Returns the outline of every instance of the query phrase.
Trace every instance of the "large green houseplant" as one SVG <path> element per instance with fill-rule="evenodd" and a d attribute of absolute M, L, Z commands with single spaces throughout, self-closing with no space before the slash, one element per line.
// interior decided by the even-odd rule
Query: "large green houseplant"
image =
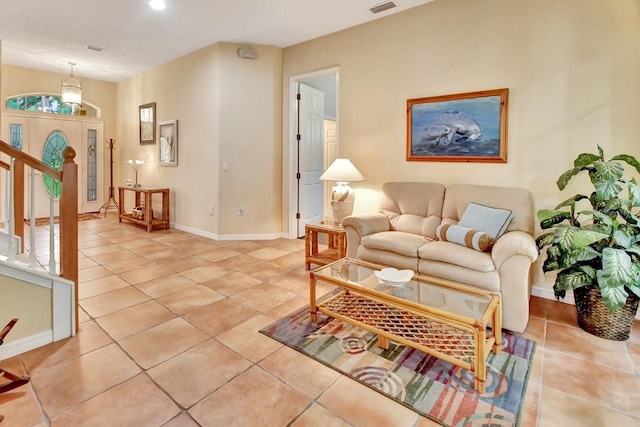
<path fill-rule="evenodd" d="M 554 285 L 554 293 L 557 298 L 564 298 L 568 290 L 573 290 L 578 312 L 578 322 L 582 328 L 596 335 L 611 339 L 624 340 L 628 338 L 640 295 L 640 220 L 633 209 L 640 206 L 640 190 L 635 179 L 623 179 L 624 167 L 621 162 L 625 162 L 640 172 L 640 164 L 633 156 L 621 154 L 606 161 L 602 149 L 598 145 L 598 154 L 582 153 L 574 160 L 574 167 L 562 174 L 557 181 L 558 189 L 563 190 L 574 176 L 583 172 L 587 172 L 595 190 L 589 195 L 577 194 L 561 203 L 554 210 L 540 210 L 537 214 L 542 230 L 552 230 L 537 237 L 538 249 L 547 248 L 547 257 L 543 265 L 543 272 L 559 270 Z M 587 307 L 585 312 L 583 305 L 592 303 L 595 297 L 605 309 L 594 309 Z M 579 210 L 579 205 L 586 205 L 587 209 Z"/>

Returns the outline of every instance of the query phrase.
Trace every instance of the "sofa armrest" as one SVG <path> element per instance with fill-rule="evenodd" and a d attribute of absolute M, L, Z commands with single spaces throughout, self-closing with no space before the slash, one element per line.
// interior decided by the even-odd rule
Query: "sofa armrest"
<path fill-rule="evenodd" d="M 371 214 L 367 214 L 348 216 L 342 220 L 342 225 L 345 229 L 347 237 L 347 257 L 352 258 L 357 258 L 357 253 L 362 237 L 371 234 L 390 230 L 390 224 L 387 216 L 381 213 L 373 213 Z"/>
<path fill-rule="evenodd" d="M 491 255 L 496 269 L 499 270 L 501 265 L 510 257 L 516 255 L 522 255 L 528 257 L 532 263 L 536 261 L 538 257 L 538 250 L 533 236 L 525 232 L 519 231 L 512 231 L 506 233 L 497 240 L 491 251 Z"/>

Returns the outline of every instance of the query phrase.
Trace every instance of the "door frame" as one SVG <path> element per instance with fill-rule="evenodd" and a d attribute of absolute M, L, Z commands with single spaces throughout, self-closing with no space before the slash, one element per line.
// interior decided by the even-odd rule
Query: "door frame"
<path fill-rule="evenodd" d="M 297 124 L 298 104 L 297 102 L 298 84 L 316 78 L 330 76 L 336 76 L 336 156 L 339 152 L 340 142 L 340 70 L 337 66 L 321 70 L 292 76 L 289 79 L 289 123 L 288 138 L 289 142 L 286 148 L 288 159 L 288 168 L 283 177 L 283 183 L 288 186 L 288 193 L 287 236 L 292 239 L 297 238 L 297 221 L 296 217 L 297 209 L 297 192 L 296 188 L 297 184 L 296 174 L 297 170 Z"/>

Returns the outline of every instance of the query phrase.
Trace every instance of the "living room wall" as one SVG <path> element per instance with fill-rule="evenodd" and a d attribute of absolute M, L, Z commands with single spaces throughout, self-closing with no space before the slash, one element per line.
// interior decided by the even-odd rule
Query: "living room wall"
<path fill-rule="evenodd" d="M 281 49 L 269 46 L 252 46 L 258 52 L 255 60 L 238 58 L 237 50 L 242 44 L 218 43 L 118 83 L 117 88 L 118 109 L 117 118 L 119 139 L 124 142 L 122 159 L 139 158 L 149 162 L 139 170 L 139 181 L 146 186 L 161 186 L 171 188 L 172 221 L 177 228 L 219 239 L 272 238 L 280 234 L 281 90 Z M 138 145 L 138 106 L 155 101 L 157 121 L 178 119 L 178 167 L 166 167 L 157 165 L 158 145 Z M 121 181 L 133 177 L 133 170 L 124 168 Z M 222 172 L 222 163 L 229 163 L 229 172 Z M 241 217 L 236 214 L 239 207 L 245 212 Z M 210 206 L 214 206 L 214 214 L 210 216 Z"/>
<path fill-rule="evenodd" d="M 288 48 L 283 51 L 284 114 L 283 134 L 284 146 L 288 147 L 288 121 L 289 77 L 335 66 L 340 67 L 340 156 L 351 158 L 365 177 L 365 182 L 352 184 L 357 193 L 355 212 L 375 209 L 377 189 L 386 181 L 412 180 L 511 186 L 529 188 L 534 195 L 536 209 L 554 206 L 578 191 L 591 191 L 586 180 L 578 180 L 560 195 L 555 183 L 559 175 L 572 166 L 573 159 L 581 152 L 596 152 L 596 144 L 600 144 L 608 157 L 621 153 L 640 155 L 639 135 L 640 87 L 640 2 L 633 0 L 616 1 L 615 7 L 607 0 L 539 0 L 532 2 L 501 0 L 438 0 L 422 6 Z M 406 99 L 477 91 L 509 87 L 508 136 L 508 164 L 422 162 L 406 162 Z M 286 177 L 289 152 L 285 151 L 284 167 Z M 283 218 L 288 218 L 285 202 Z"/>

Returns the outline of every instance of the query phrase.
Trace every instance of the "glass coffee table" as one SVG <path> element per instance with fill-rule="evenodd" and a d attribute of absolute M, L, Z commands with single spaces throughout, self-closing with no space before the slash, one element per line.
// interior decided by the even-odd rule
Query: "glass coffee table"
<path fill-rule="evenodd" d="M 476 391 L 485 392 L 487 357 L 492 350 L 497 355 L 501 350 L 501 311 L 499 294 L 433 277 L 414 275 L 413 279 L 401 286 L 392 286 L 382 283 L 373 273 L 386 267 L 358 260 L 344 258 L 310 272 L 310 309 L 311 319 L 316 322 L 318 311 L 379 335 L 377 344 L 382 348 L 388 348 L 390 340 L 419 350 L 474 372 Z M 332 293 L 316 302 L 316 285 L 318 281 L 330 283 L 342 288 L 336 293 Z"/>

